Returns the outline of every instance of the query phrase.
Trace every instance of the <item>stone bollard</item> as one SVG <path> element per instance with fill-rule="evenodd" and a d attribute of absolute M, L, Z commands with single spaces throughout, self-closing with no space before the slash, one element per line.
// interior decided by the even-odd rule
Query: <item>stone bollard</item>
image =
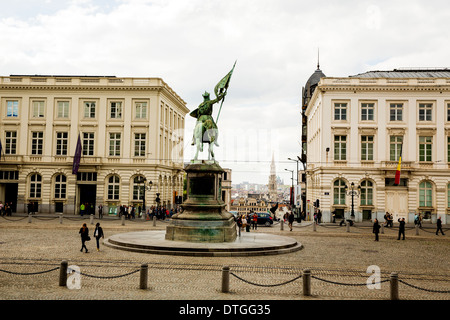
<path fill-rule="evenodd" d="M 308 269 L 303 271 L 302 279 L 303 285 L 303 295 L 306 296 L 310 296 L 311 294 L 311 271 Z"/>
<path fill-rule="evenodd" d="M 67 276 L 68 262 L 66 261 L 62 261 L 60 267 L 59 285 L 60 286 L 66 286 L 67 284 Z"/>
<path fill-rule="evenodd" d="M 316 231 L 317 230 L 316 223 L 314 220 L 313 225 L 313 231 Z"/>
<path fill-rule="evenodd" d="M 28 223 L 31 223 L 32 221 L 32 217 L 30 213 L 28 216 Z"/>
<path fill-rule="evenodd" d="M 125 216 L 123 215 L 121 216 L 122 226 L 126 225 L 125 224 Z"/>
<path fill-rule="evenodd" d="M 381 234 L 384 234 L 384 225 L 382 222 L 381 227 Z"/>
<path fill-rule="evenodd" d="M 59 215 L 59 220 L 60 224 L 63 224 L 63 215 L 61 212 Z"/>
<path fill-rule="evenodd" d="M 350 224 L 347 220 L 346 223 L 346 232 L 350 232 Z"/>
<path fill-rule="evenodd" d="M 229 283 L 230 269 L 228 266 L 224 266 L 222 269 L 222 293 L 228 293 L 229 291 Z"/>
<path fill-rule="evenodd" d="M 140 270 L 140 289 L 142 289 L 146 290 L 148 287 L 148 265 L 146 264 L 142 264 Z"/>
<path fill-rule="evenodd" d="M 90 224 L 93 225 L 94 223 L 94 216 L 92 213 L 90 216 Z"/>
<path fill-rule="evenodd" d="M 390 274 L 390 299 L 393 300 L 399 300 L 398 283 L 398 273 L 394 272 Z"/>
<path fill-rule="evenodd" d="M 280 230 L 284 230 L 284 221 L 285 220 L 281 219 L 280 224 Z"/>
<path fill-rule="evenodd" d="M 419 235 L 419 225 L 417 225 L 415 226 L 416 234 L 417 235 Z"/>
<path fill-rule="evenodd" d="M 153 216 L 153 225 L 155 228 L 156 224 L 156 216 Z"/>

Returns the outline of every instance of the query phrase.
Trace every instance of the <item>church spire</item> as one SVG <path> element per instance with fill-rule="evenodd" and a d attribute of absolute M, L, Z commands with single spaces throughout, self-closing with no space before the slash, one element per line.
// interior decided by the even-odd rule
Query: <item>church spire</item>
<path fill-rule="evenodd" d="M 320 70 L 319 55 L 319 49 L 318 47 L 317 61 L 317 70 Z"/>

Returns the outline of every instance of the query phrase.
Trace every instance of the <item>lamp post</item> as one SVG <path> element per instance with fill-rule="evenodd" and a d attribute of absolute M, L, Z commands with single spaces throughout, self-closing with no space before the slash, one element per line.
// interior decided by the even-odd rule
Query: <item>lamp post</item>
<path fill-rule="evenodd" d="M 354 196 L 359 197 L 361 191 L 361 187 L 359 184 L 357 188 L 359 190 L 355 190 L 355 185 L 352 181 L 351 185 L 351 189 L 349 190 L 347 189 L 349 189 L 347 185 L 345 185 L 345 190 L 347 195 L 352 197 L 351 210 L 351 217 L 353 217 L 355 216 L 354 211 Z"/>
<path fill-rule="evenodd" d="M 293 200 L 292 196 L 293 192 L 293 185 L 294 177 L 293 179 L 294 170 L 284 169 L 287 171 L 291 172 L 292 177 L 291 178 L 291 186 L 290 199 L 290 203 L 292 207 L 293 204 Z"/>

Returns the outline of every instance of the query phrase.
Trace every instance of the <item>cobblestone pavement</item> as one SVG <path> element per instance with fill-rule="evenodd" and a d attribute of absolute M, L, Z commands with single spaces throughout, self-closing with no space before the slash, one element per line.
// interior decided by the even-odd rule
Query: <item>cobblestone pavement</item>
<path fill-rule="evenodd" d="M 385 229 L 384 234 L 380 234 L 380 241 L 375 243 L 370 224 L 359 224 L 350 228 L 350 232 L 337 224 L 318 225 L 315 232 L 310 221 L 295 225 L 292 232 L 285 224 L 283 231 L 280 224 L 275 224 L 271 227 L 260 227 L 254 232 L 274 234 L 293 237 L 305 246 L 302 250 L 287 254 L 252 257 L 195 257 L 143 254 L 113 249 L 101 244 L 101 250 L 97 252 L 94 239 L 87 243 L 89 253 L 80 252 L 81 242 L 78 232 L 83 222 L 87 223 L 92 238 L 94 227 L 88 218 L 66 217 L 61 221 L 56 217 L 33 216 L 30 223 L 28 217 L 0 217 L 0 299 L 5 300 L 87 300 L 93 299 L 156 300 L 319 300 L 385 300 L 390 298 L 389 278 L 392 272 L 399 272 L 399 297 L 405 300 L 446 300 L 450 299 L 449 230 L 446 235 L 435 235 L 435 225 L 421 230 L 417 236 L 413 226 L 407 226 L 406 240 L 397 240 L 397 229 Z M 114 234 L 143 230 L 164 230 L 168 221 L 158 221 L 154 227 L 153 222 L 140 220 L 126 221 L 124 226 L 119 219 L 104 218 L 93 223 L 100 222 L 107 237 Z M 72 289 L 59 286 L 59 266 L 64 259 L 81 269 L 81 289 Z M 367 267 L 377 265 L 381 272 L 381 289 L 368 289 L 365 283 L 372 273 L 367 273 Z M 312 297 L 303 297 L 301 273 L 304 269 L 310 269 L 312 274 L 311 285 Z M 230 293 L 221 293 L 222 266 L 230 266 Z M 140 266 L 145 263 L 149 269 L 148 290 L 139 289 Z"/>

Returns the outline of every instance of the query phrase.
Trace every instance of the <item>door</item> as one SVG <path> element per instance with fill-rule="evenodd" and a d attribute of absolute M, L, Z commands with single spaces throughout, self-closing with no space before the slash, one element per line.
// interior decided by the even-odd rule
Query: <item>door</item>
<path fill-rule="evenodd" d="M 5 186 L 4 193 L 5 191 L 4 203 L 7 203 L 11 205 L 11 210 L 12 212 L 16 212 L 17 207 L 18 189 L 18 183 L 8 183 L 3 185 Z"/>
<path fill-rule="evenodd" d="M 79 187 L 79 197 L 78 210 L 80 210 L 80 206 L 83 202 L 85 205 L 85 214 L 95 214 L 96 196 L 96 185 L 94 184 L 80 184 Z"/>
<path fill-rule="evenodd" d="M 396 222 L 400 218 L 405 218 L 406 222 L 408 219 L 408 194 L 406 189 L 395 189 L 391 188 L 388 190 L 386 190 L 386 197 L 385 195 L 386 202 L 385 207 L 385 211 L 393 215 L 393 221 Z"/>

